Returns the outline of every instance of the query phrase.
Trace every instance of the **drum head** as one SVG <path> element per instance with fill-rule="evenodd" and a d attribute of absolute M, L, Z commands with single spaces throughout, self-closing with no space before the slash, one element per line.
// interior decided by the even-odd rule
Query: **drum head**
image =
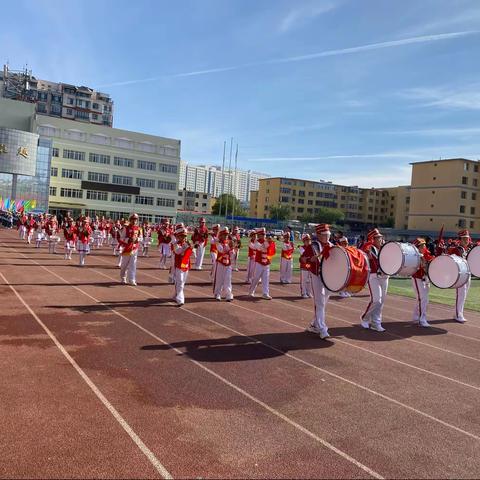
<path fill-rule="evenodd" d="M 428 275 L 431 281 L 436 287 L 444 289 L 451 288 L 457 282 L 459 275 L 458 267 L 454 259 L 448 255 L 442 255 L 437 257 L 429 264 Z"/>
<path fill-rule="evenodd" d="M 471 273 L 475 276 L 480 278 L 480 245 L 479 245 L 475 247 L 469 252 L 467 259 Z"/>
<path fill-rule="evenodd" d="M 381 270 L 387 275 L 394 275 L 398 273 L 402 267 L 403 263 L 403 254 L 402 250 L 400 246 L 397 242 L 387 242 L 381 249 L 379 256 L 379 262 Z"/>
<path fill-rule="evenodd" d="M 330 250 L 328 259 L 323 259 L 322 262 L 321 276 L 324 284 L 328 290 L 335 292 L 339 291 L 345 288 L 350 274 L 350 267 L 347 253 L 341 247 L 334 247 Z"/>

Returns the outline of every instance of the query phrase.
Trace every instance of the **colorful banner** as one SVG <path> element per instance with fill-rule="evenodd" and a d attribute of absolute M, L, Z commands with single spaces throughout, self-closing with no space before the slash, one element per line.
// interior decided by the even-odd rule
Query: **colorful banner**
<path fill-rule="evenodd" d="M 27 212 L 32 209 L 36 208 L 37 201 L 35 199 L 25 200 L 24 199 L 18 200 L 8 198 L 4 198 L 0 197 L 0 210 L 7 211 L 18 212 L 22 211 Z"/>

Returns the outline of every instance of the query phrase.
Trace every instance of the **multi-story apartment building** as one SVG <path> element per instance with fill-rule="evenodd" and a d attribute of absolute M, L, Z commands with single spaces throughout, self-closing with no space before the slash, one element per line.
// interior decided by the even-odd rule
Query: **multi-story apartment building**
<path fill-rule="evenodd" d="M 6 64 L 0 74 L 0 97 L 34 103 L 38 114 L 111 127 L 113 123 L 113 102 L 109 95 L 84 86 L 76 86 L 64 83 L 59 83 L 35 78 L 30 71 L 11 71 Z"/>
<path fill-rule="evenodd" d="M 216 202 L 216 199 L 211 196 L 210 194 L 201 192 L 194 192 L 192 191 L 182 190 L 178 192 L 177 207 L 177 211 L 190 212 L 201 213 L 206 215 L 210 215 L 212 213 L 212 209 Z"/>
<path fill-rule="evenodd" d="M 410 186 L 400 186 L 396 187 L 392 187 L 381 189 L 389 192 L 390 198 L 390 209 L 389 216 L 393 221 L 392 223 L 395 229 L 400 230 L 405 230 L 408 228 L 408 224 L 410 205 L 410 200 L 411 190 Z"/>
<path fill-rule="evenodd" d="M 277 177 L 259 180 L 259 190 L 251 192 L 250 215 L 257 218 L 269 218 L 269 207 L 279 205 L 287 205 L 291 210 L 292 214 L 291 218 L 297 220 L 305 216 L 318 214 L 321 207 L 336 208 L 344 212 L 346 222 L 352 225 L 369 224 L 387 224 L 390 217 L 394 215 L 391 208 L 390 195 L 386 189 L 365 189 L 354 186 L 337 185 L 330 182 L 322 181 L 318 182 L 298 179 Z"/>
<path fill-rule="evenodd" d="M 221 166 L 209 165 L 194 165 L 182 161 L 180 168 L 180 178 L 179 182 L 180 188 L 196 192 L 207 193 L 214 197 L 218 197 L 223 193 L 231 193 L 242 202 L 249 202 L 250 198 L 250 192 L 259 188 L 259 179 L 269 177 L 269 175 L 249 170 L 222 170 Z"/>
<path fill-rule="evenodd" d="M 77 214 L 81 212 L 90 215 L 105 215 L 114 218 L 126 217 L 135 210 L 142 220 L 157 221 L 162 217 L 174 217 L 176 213 L 180 156 L 180 141 L 151 135 L 91 124 L 78 123 L 65 119 L 36 115 L 34 122 L 34 130 L 42 138 L 50 138 L 53 144 L 50 177 L 50 189 L 49 202 L 51 211 L 71 210 Z"/>
<path fill-rule="evenodd" d="M 480 162 L 462 158 L 436 160 L 416 163 L 412 164 L 412 174 L 408 228 L 414 230 L 439 231 L 443 225 L 447 232 L 454 232 L 461 228 L 467 228 L 476 234 L 480 233 Z"/>

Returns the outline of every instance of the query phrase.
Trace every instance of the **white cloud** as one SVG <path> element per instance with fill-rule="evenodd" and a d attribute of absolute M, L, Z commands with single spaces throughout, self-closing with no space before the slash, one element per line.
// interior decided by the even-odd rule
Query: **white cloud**
<path fill-rule="evenodd" d="M 407 45 L 427 43 L 444 40 L 450 40 L 466 36 L 478 35 L 480 30 L 476 31 L 463 31 L 421 36 L 357 46 L 346 48 L 330 50 L 304 55 L 274 59 L 231 66 L 214 68 L 174 74 L 167 74 L 165 75 L 134 80 L 128 80 L 99 85 L 96 88 L 103 88 L 150 82 L 169 78 L 188 77 L 243 69 L 267 65 L 287 63 L 312 60 L 320 58 L 353 54 L 364 52 L 403 46 Z"/>
<path fill-rule="evenodd" d="M 315 18 L 336 8 L 338 6 L 332 2 L 317 2 L 319 1 L 291 9 L 281 20 L 278 28 L 281 33 L 285 33 Z"/>
<path fill-rule="evenodd" d="M 460 136 L 458 137 L 476 136 L 480 135 L 480 127 L 473 127 L 471 128 L 437 128 L 427 129 L 405 130 L 390 131 L 380 132 L 380 133 L 396 135 L 407 135 L 430 136 Z"/>
<path fill-rule="evenodd" d="M 403 98 L 415 102 L 415 106 L 426 107 L 435 107 L 449 109 L 480 110 L 480 84 L 476 84 L 462 87 L 425 87 L 408 89 L 398 94 Z"/>

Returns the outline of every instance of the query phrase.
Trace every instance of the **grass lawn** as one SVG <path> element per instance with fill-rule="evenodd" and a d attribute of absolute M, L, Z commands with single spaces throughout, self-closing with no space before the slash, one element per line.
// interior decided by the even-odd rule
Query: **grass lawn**
<path fill-rule="evenodd" d="M 389 284 L 389 293 L 408 297 L 415 298 L 412 283 L 410 278 L 391 278 Z M 432 286 L 430 292 L 430 301 L 442 304 L 451 305 L 455 304 L 455 289 L 439 289 Z M 480 311 L 480 279 L 473 278 L 471 286 L 465 306 L 469 310 Z M 242 247 L 239 256 L 239 261 L 240 265 L 245 265 L 247 260 L 248 247 L 248 238 L 242 238 Z M 280 263 L 280 242 L 277 241 L 277 253 L 272 260 L 271 271 L 278 271 Z M 299 271 L 299 250 L 296 249 L 294 255 L 294 271 Z M 295 242 L 295 245 L 301 245 L 301 242 Z M 209 251 L 207 246 L 207 255 Z"/>

